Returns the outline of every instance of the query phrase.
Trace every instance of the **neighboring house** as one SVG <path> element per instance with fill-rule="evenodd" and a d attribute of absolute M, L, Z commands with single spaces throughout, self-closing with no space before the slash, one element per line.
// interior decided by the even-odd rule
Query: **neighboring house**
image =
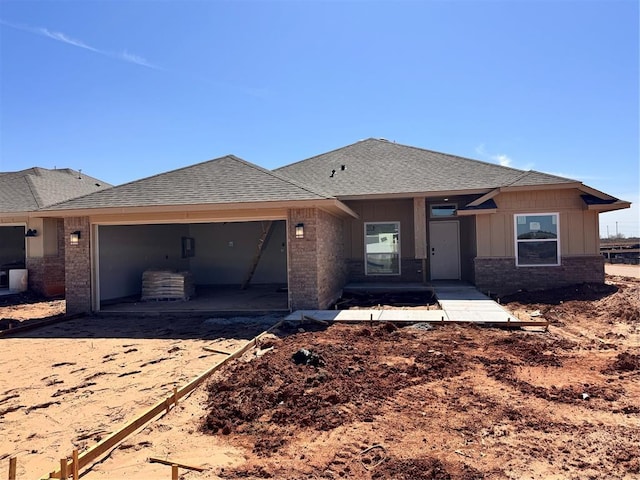
<path fill-rule="evenodd" d="M 474 282 L 481 290 L 502 293 L 523 289 L 538 289 L 584 282 L 604 282 L 603 260 L 598 251 L 598 212 L 627 208 L 631 205 L 573 180 L 537 172 L 519 170 L 375 139 L 368 139 L 270 172 L 231 155 L 87 195 L 38 211 L 43 218 L 63 218 L 67 248 L 67 312 L 98 310 L 106 302 L 140 294 L 141 272 L 155 267 L 190 271 L 197 285 L 242 284 L 249 278 L 253 282 L 288 286 L 290 309 L 325 308 L 335 302 L 347 282 L 426 282 L 442 280 Z M 256 269 L 256 245 L 264 246 Z M 76 245 L 69 245 L 72 232 Z"/>
<path fill-rule="evenodd" d="M 63 220 L 56 218 L 44 218 L 33 213 L 37 210 L 60 202 L 112 186 L 104 182 L 69 169 L 48 169 L 36 167 L 16 172 L 0 172 L 0 289 L 8 287 L 9 269 L 27 269 L 29 273 L 28 280 L 30 289 L 38 293 L 49 296 L 63 294 L 65 289 Z"/>

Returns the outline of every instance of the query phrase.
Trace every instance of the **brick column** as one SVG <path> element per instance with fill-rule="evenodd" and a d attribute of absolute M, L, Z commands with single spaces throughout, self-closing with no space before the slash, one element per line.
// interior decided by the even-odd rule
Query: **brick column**
<path fill-rule="evenodd" d="M 65 219 L 64 226 L 65 258 L 65 274 L 66 314 L 86 313 L 91 311 L 91 278 L 90 223 L 88 217 L 71 217 Z M 70 234 L 76 231 L 80 232 L 81 237 L 78 245 L 70 245 Z"/>
<path fill-rule="evenodd" d="M 289 306 L 291 310 L 306 309 L 319 309 L 318 302 L 317 241 L 317 211 L 311 207 L 306 209 L 290 209 L 288 214 L 287 231 L 288 257 L 288 272 Z M 300 239 L 295 238 L 295 226 L 300 223 L 304 224 L 304 238 Z"/>
<path fill-rule="evenodd" d="M 308 209 L 290 209 L 287 223 L 289 288 L 290 296 L 290 306 L 291 310 L 304 309 L 322 309 L 327 308 L 339 298 L 346 279 L 346 265 L 344 257 L 344 225 L 342 219 L 320 210 L 312 208 Z M 304 224 L 304 238 L 300 239 L 295 238 L 295 226 L 300 223 Z"/>
<path fill-rule="evenodd" d="M 318 271 L 318 299 L 320 308 L 327 308 L 337 301 L 340 297 L 347 278 L 347 268 L 344 251 L 344 221 L 324 211 L 317 211 L 318 225 L 317 229 L 318 233 L 317 251 Z"/>

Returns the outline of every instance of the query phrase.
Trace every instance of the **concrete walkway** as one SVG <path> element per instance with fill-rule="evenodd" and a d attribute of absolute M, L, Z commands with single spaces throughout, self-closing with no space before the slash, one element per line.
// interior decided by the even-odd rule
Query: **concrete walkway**
<path fill-rule="evenodd" d="M 454 284 L 432 285 L 432 287 L 441 309 L 437 310 L 403 309 L 389 309 L 385 310 L 373 309 L 349 310 L 298 310 L 285 317 L 285 320 L 295 321 L 307 318 L 324 321 L 351 322 L 383 321 L 409 323 L 427 322 L 432 323 L 448 323 L 469 322 L 483 324 L 526 326 L 545 326 L 547 321 L 539 320 L 521 320 L 514 316 L 507 310 L 472 286 Z"/>
<path fill-rule="evenodd" d="M 438 301 L 448 320 L 466 322 L 491 323 L 498 323 L 521 322 L 521 320 L 514 316 L 507 310 L 487 296 L 478 291 L 475 287 L 467 285 L 434 285 L 434 292 Z"/>

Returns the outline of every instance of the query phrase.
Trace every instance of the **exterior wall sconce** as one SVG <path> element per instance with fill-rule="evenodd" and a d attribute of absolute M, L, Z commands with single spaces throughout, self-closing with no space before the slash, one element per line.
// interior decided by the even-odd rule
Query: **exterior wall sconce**
<path fill-rule="evenodd" d="M 81 237 L 81 231 L 75 231 L 70 234 L 70 245 L 75 246 L 79 245 L 79 240 Z"/>
<path fill-rule="evenodd" d="M 37 230 L 35 229 L 28 229 L 26 232 L 25 237 L 36 237 L 37 235 Z"/>
<path fill-rule="evenodd" d="M 298 223 L 295 227 L 295 238 L 298 239 L 303 239 L 304 237 L 304 224 L 302 223 Z"/>

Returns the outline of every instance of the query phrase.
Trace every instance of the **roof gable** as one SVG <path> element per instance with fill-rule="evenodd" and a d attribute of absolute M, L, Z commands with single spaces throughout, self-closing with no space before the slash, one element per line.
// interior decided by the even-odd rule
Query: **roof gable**
<path fill-rule="evenodd" d="M 490 163 L 399 144 L 380 139 L 367 139 L 342 148 L 276 169 L 278 173 L 336 196 L 341 197 L 364 195 L 373 195 L 491 189 L 511 185 L 518 186 L 569 183 L 573 180 L 537 172 L 527 172 Z"/>
<path fill-rule="evenodd" d="M 292 180 L 231 155 L 149 177 L 55 205 L 52 209 L 59 210 L 97 208 L 166 206 L 173 205 L 219 204 L 328 199 L 332 196 L 316 192 Z"/>
<path fill-rule="evenodd" d="M 37 167 L 14 172 L 0 172 L 0 211 L 5 213 L 34 211 L 59 202 L 109 188 L 111 185 L 95 178 L 70 169 L 49 169 Z"/>

